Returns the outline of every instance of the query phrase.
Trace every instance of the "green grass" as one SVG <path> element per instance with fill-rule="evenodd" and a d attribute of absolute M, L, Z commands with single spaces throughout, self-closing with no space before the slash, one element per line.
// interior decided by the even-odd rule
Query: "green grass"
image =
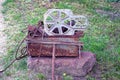
<path fill-rule="evenodd" d="M 108 16 L 103 16 L 97 13 L 95 9 L 99 9 L 107 11 L 116 11 L 110 4 L 111 1 L 112 3 L 112 0 L 108 1 L 103 1 L 105 0 L 100 1 L 94 0 L 62 0 L 62 1 L 51 3 L 51 8 L 70 9 L 75 13 L 73 14 L 78 14 L 87 15 L 87 16 L 89 20 L 89 26 L 85 32 L 85 36 L 82 38 L 81 39 L 82 42 L 84 42 L 84 51 L 90 51 L 96 54 L 97 60 L 97 64 L 101 66 L 98 67 L 102 74 L 101 75 L 101 80 L 119 80 L 120 78 L 120 64 L 119 66 L 120 60 L 120 34 L 119 36 L 120 29 L 119 24 L 120 26 L 120 19 L 112 20 L 112 22 Z M 26 35 L 20 31 L 27 27 L 27 25 L 36 25 L 39 20 L 43 20 L 43 15 L 47 10 L 47 8 L 42 6 L 38 6 L 41 4 L 38 4 L 37 0 L 33 2 L 30 1 L 32 0 L 23 1 L 25 0 L 17 0 L 22 4 L 18 5 L 17 1 L 11 0 L 6 0 L 6 1 L 3 5 L 4 9 L 2 12 L 4 13 L 6 22 L 8 25 L 7 29 L 5 31 L 8 36 L 8 55 L 4 57 L 4 60 L 9 63 L 14 57 L 14 54 L 16 47 L 15 47 L 20 40 Z M 10 76 L 15 74 L 19 71 L 23 72 L 22 73 L 22 74 L 27 72 L 27 70 L 26 59 L 23 60 L 18 62 L 13 65 L 11 69 L 6 72 L 6 76 Z M 15 78 L 15 80 L 28 80 L 26 76 L 28 76 L 25 74 L 21 76 L 16 75 Z M 95 80 L 95 77 L 92 77 L 94 76 L 90 74 L 86 76 L 88 80 Z M 41 77 L 41 75 L 38 75 L 38 77 Z M 98 70 L 93 69 L 96 71 Z M 32 9 L 31 7 L 32 5 Z"/>
<path fill-rule="evenodd" d="M 37 73 L 37 78 L 40 80 L 45 80 L 46 79 L 44 75 L 40 73 L 38 75 Z"/>
<path fill-rule="evenodd" d="M 5 0 L 5 2 L 1 5 L 5 6 L 10 3 L 14 2 L 16 0 Z"/>

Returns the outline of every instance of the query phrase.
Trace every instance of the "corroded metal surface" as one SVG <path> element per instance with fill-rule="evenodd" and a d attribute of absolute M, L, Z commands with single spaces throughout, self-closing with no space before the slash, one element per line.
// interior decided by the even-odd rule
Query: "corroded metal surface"
<path fill-rule="evenodd" d="M 83 43 L 79 42 L 79 37 L 85 36 L 83 35 L 83 31 L 81 31 L 75 32 L 75 35 L 62 35 L 48 36 L 44 31 L 42 28 L 43 27 L 43 23 L 42 21 L 38 23 L 38 27 L 34 26 L 28 26 L 28 33 L 27 40 L 28 38 L 27 43 L 27 51 L 29 56 L 36 57 L 44 56 L 48 57 L 52 56 L 52 44 L 57 44 L 55 48 L 56 53 L 55 56 L 60 57 L 64 57 L 62 56 L 66 57 L 68 56 L 71 57 L 75 57 L 79 56 L 79 46 L 81 50 L 82 49 Z"/>
<path fill-rule="evenodd" d="M 33 57 L 40 56 L 52 56 L 52 41 L 54 41 L 53 44 L 56 44 L 56 50 L 55 54 L 56 52 L 55 56 L 59 56 L 60 57 L 65 56 L 74 57 L 79 55 L 79 50 L 78 52 L 79 46 L 78 48 L 79 45 L 82 46 L 84 45 L 80 42 L 76 42 L 75 44 L 75 40 L 76 40 L 78 39 L 70 38 L 62 38 L 58 37 L 60 38 L 44 38 L 43 42 L 44 41 L 46 41 L 46 40 L 51 42 L 51 44 L 47 44 L 49 43 L 47 41 L 46 44 L 39 43 L 39 38 L 37 39 L 38 38 L 34 39 L 37 41 L 38 39 L 38 44 L 36 41 L 35 43 L 32 41 L 31 40 L 28 44 L 28 54 L 31 56 L 35 56 Z M 62 44 L 57 44 L 58 42 L 62 42 L 60 43 Z M 57 42 L 57 43 L 55 43 L 56 40 Z"/>

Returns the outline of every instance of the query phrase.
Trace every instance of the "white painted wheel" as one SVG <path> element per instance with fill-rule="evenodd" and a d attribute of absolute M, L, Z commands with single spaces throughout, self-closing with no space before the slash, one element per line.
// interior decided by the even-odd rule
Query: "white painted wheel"
<path fill-rule="evenodd" d="M 74 35 L 74 30 L 70 24 L 71 22 L 71 17 L 73 14 L 71 10 L 67 9 L 49 9 L 44 15 L 44 28 L 45 32 L 49 35 Z"/>

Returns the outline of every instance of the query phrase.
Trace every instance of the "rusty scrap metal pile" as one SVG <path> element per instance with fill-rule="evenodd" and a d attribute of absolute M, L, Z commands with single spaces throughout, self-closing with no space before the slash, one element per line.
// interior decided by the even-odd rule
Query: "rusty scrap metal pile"
<path fill-rule="evenodd" d="M 19 60 L 24 57 L 26 56 L 37 57 L 47 57 L 52 58 L 52 80 L 54 80 L 54 76 L 55 76 L 54 72 L 55 68 L 55 59 L 58 57 L 70 57 L 77 58 L 75 57 L 82 58 L 81 51 L 83 47 L 83 43 L 79 41 L 79 38 L 84 36 L 84 34 L 83 33 L 86 28 L 88 24 L 88 21 L 86 17 L 81 15 L 77 15 L 77 16 L 73 14 L 71 10 L 67 9 L 49 9 L 44 15 L 44 21 L 39 21 L 37 25 L 35 26 L 33 26 L 29 25 L 27 29 L 28 31 L 28 33 L 24 40 L 20 43 L 16 52 L 15 60 L 12 61 L 4 70 L 0 71 L 0 72 L 4 72 L 7 68 L 17 60 Z M 17 57 L 18 51 L 20 48 L 20 47 L 25 40 L 27 42 L 26 47 L 23 47 L 21 50 L 21 55 Z"/>
<path fill-rule="evenodd" d="M 48 57 L 52 56 L 53 45 L 55 45 L 55 56 L 58 57 L 76 57 L 80 55 L 80 50 L 82 49 L 83 45 L 83 43 L 79 41 L 79 38 L 84 36 L 83 31 L 86 27 L 88 23 L 87 18 L 83 16 L 78 16 L 73 15 L 72 11 L 68 9 L 51 9 L 47 11 L 44 16 L 44 22 L 40 21 L 39 21 L 37 26 L 28 26 L 27 46 L 28 55 L 32 56 L 33 57 L 40 57 L 44 56 Z"/>
<path fill-rule="evenodd" d="M 77 57 L 81 58 L 81 52 L 83 45 L 83 43 L 79 41 L 79 38 L 84 36 L 83 32 L 88 24 L 87 18 L 85 16 L 77 15 L 78 16 L 73 15 L 72 11 L 68 9 L 51 9 L 47 11 L 44 16 L 44 22 L 40 21 L 39 21 L 37 26 L 28 26 L 28 33 L 26 41 L 27 41 L 27 52 L 29 56 L 34 57 L 52 57 L 52 80 L 54 80 L 54 68 L 55 58 L 60 57 Z"/>

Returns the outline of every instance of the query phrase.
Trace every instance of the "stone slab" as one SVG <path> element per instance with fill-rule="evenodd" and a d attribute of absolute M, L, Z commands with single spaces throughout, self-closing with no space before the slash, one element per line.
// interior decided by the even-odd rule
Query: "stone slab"
<path fill-rule="evenodd" d="M 59 57 L 55 59 L 55 75 L 58 76 L 62 76 L 64 74 L 69 75 L 73 77 L 82 77 L 86 75 L 89 71 L 91 71 L 96 61 L 96 59 L 95 54 L 94 54 L 90 52 L 81 52 L 81 56 L 82 55 L 79 59 L 79 57 L 72 58 L 71 56 L 71 58 L 67 57 Z M 30 80 L 38 80 L 36 79 L 35 78 L 36 76 L 35 75 L 39 74 L 40 73 L 44 74 L 44 75 L 47 79 L 45 80 L 51 80 L 51 77 L 52 73 L 51 75 L 52 71 L 51 73 L 52 69 L 52 60 L 49 56 L 49 58 L 44 57 L 36 58 L 28 57 L 28 61 L 27 61 L 29 72 L 29 76 Z M 34 78 L 33 77 L 34 74 Z"/>

